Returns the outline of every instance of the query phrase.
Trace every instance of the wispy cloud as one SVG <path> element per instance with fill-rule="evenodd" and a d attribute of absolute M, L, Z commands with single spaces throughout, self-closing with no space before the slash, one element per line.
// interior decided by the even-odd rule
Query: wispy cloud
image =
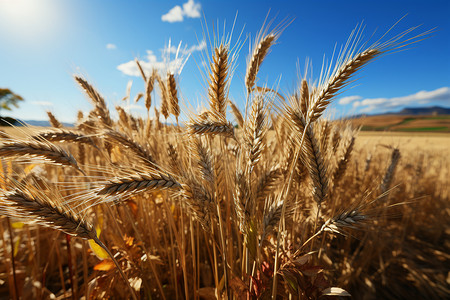
<path fill-rule="evenodd" d="M 113 50 L 117 48 L 117 46 L 115 44 L 109 43 L 106 45 L 106 49 L 111 50 Z"/>
<path fill-rule="evenodd" d="M 162 21 L 173 23 L 174 22 L 182 22 L 184 19 L 184 17 L 195 18 L 199 18 L 200 16 L 201 4 L 199 3 L 194 2 L 194 0 L 188 0 L 188 2 L 184 3 L 182 7 L 178 5 L 169 10 L 169 12 L 161 16 Z"/>
<path fill-rule="evenodd" d="M 44 101 L 31 101 L 31 104 L 39 106 L 53 106 L 54 104 L 52 102 Z"/>
<path fill-rule="evenodd" d="M 346 105 L 349 104 L 354 101 L 362 99 L 362 97 L 360 96 L 354 95 L 356 96 L 350 96 L 341 98 L 338 103 L 342 105 Z"/>
<path fill-rule="evenodd" d="M 178 47 L 172 46 L 170 45 L 164 49 L 161 49 L 163 56 L 160 61 L 152 50 L 147 50 L 147 54 L 146 59 L 140 60 L 138 61 L 147 75 L 151 74 L 152 70 L 155 69 L 159 71 L 169 71 L 173 73 L 179 73 L 185 64 L 187 59 L 193 52 L 198 51 L 205 49 L 206 45 L 206 41 L 201 41 L 198 45 L 194 45 L 190 47 L 186 47 L 182 48 L 180 43 Z M 133 59 L 127 62 L 119 65 L 117 69 L 126 75 L 133 76 L 139 76 L 141 75 L 137 65 Z M 177 54 L 174 59 L 170 59 L 169 54 Z"/>
<path fill-rule="evenodd" d="M 425 104 L 436 101 L 443 102 L 448 105 L 450 105 L 450 87 L 442 87 L 435 90 L 429 91 L 420 91 L 414 94 L 409 95 L 400 97 L 386 98 L 369 98 L 361 100 L 360 101 L 361 97 L 355 96 L 345 97 L 339 100 L 339 104 L 348 104 L 353 102 L 353 107 L 358 109 L 362 112 L 368 112 L 378 110 L 384 110 L 404 106 L 421 104 Z"/>

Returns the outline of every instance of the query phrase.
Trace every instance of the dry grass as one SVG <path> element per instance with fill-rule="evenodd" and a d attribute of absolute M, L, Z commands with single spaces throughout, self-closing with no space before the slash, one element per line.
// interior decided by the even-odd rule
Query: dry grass
<path fill-rule="evenodd" d="M 10 137 L 3 137 L 0 147 L 3 174 L 0 178 L 0 296 L 13 298 L 92 299 L 116 298 L 161 299 L 311 299 L 352 295 L 356 299 L 439 299 L 448 296 L 449 220 L 448 150 L 442 151 L 441 141 L 448 141 L 448 137 L 414 137 L 362 134 L 348 123 L 326 121 L 321 116 L 327 106 L 358 70 L 375 57 L 411 41 L 402 34 L 385 43 L 372 45 L 363 50 L 358 47 L 359 34 L 354 34 L 335 65 L 330 66 L 319 81 L 301 80 L 297 94 L 283 93 L 289 101 L 280 104 L 274 90 L 258 87 L 257 74 L 263 60 L 281 32 L 264 29 L 254 42 L 245 78 L 247 106 L 244 114 L 234 105 L 230 105 L 240 127 L 236 129 L 227 117 L 229 78 L 232 68 L 230 44 L 219 44 L 212 52 L 208 84 L 209 110 L 190 117 L 186 125 L 167 125 L 159 121 L 159 110 L 166 118 L 181 114 L 178 97 L 179 83 L 172 74 L 147 74 L 140 68 L 145 85 L 145 107 L 150 110 L 156 82 L 161 104 L 153 119 L 136 117 L 117 106 L 119 120 L 113 120 L 104 99 L 94 87 L 81 77 L 75 77 L 94 106 L 84 119 L 81 113 L 76 129 L 9 130 Z M 60 157 L 69 158 L 71 163 L 63 163 Z M 51 164 L 44 164 L 37 158 L 45 158 Z"/>

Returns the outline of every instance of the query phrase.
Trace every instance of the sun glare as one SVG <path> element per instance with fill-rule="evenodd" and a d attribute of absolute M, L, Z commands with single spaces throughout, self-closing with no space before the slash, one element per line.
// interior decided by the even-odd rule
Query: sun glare
<path fill-rule="evenodd" d="M 59 27 L 59 22 L 61 19 L 61 6 L 60 2 L 49 0 L 0 0 L 0 32 L 18 42 L 30 42 L 34 43 L 38 41 L 45 41 L 52 36 Z"/>

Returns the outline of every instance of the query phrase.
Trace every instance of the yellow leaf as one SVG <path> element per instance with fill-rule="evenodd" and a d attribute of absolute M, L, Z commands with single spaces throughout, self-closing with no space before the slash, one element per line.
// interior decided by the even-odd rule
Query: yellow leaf
<path fill-rule="evenodd" d="M 91 239 L 87 242 L 89 242 L 89 245 L 94 254 L 96 255 L 98 259 L 103 260 L 104 260 L 110 257 L 109 256 L 107 252 L 97 244 L 96 243 L 94 240 Z"/>
<path fill-rule="evenodd" d="M 94 266 L 94 270 L 103 271 L 108 271 L 114 268 L 115 266 L 111 259 L 107 259 L 109 260 L 104 260 L 98 264 Z"/>
<path fill-rule="evenodd" d="M 17 229 L 22 229 L 24 227 L 24 223 L 20 222 L 15 222 L 11 223 L 12 228 Z"/>
<path fill-rule="evenodd" d="M 98 259 L 103 260 L 109 258 L 109 256 L 107 252 L 94 241 L 95 240 L 89 239 L 91 240 L 88 240 L 90 248 L 97 257 Z M 98 223 L 96 227 L 96 233 L 99 238 L 101 231 L 101 229 Z"/>

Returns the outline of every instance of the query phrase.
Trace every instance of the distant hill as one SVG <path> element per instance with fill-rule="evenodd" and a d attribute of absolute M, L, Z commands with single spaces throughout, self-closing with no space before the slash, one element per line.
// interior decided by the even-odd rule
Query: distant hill
<path fill-rule="evenodd" d="M 405 108 L 399 112 L 391 112 L 383 114 L 369 115 L 360 115 L 347 118 L 356 126 L 361 126 L 362 131 L 393 131 L 416 132 L 450 132 L 450 108 L 446 108 L 437 106 L 432 107 L 412 108 Z"/>
<path fill-rule="evenodd" d="M 405 108 L 400 111 L 401 112 L 393 113 L 389 114 L 406 115 L 450 115 L 450 108 L 448 108 L 437 106 L 432 106 L 434 107 L 430 107 L 410 108 Z"/>
<path fill-rule="evenodd" d="M 49 121 L 31 120 L 21 120 L 20 122 L 33 126 L 45 127 L 49 127 L 51 126 L 49 122 Z M 61 122 L 64 127 L 74 127 L 74 124 L 72 123 Z"/>

